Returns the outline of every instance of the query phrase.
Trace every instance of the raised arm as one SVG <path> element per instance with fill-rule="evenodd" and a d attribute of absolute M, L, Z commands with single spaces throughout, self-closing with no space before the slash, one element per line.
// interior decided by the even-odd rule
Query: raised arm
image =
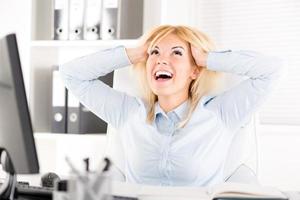
<path fill-rule="evenodd" d="M 207 54 L 202 54 L 198 62 L 202 65 L 206 65 L 209 70 L 226 72 L 249 77 L 249 78 L 243 81 L 235 87 L 211 99 L 208 103 L 206 107 L 216 113 L 226 127 L 233 130 L 240 127 L 245 122 L 246 122 L 262 103 L 270 93 L 274 87 L 277 80 L 281 76 L 282 61 L 275 57 L 264 56 L 264 55 L 251 51 L 233 51 L 229 50 L 227 51 L 211 52 Z M 192 54 L 196 56 L 196 53 Z"/>
<path fill-rule="evenodd" d="M 136 98 L 115 90 L 110 87 L 99 80 L 98 77 L 106 75 L 116 69 L 127 66 L 139 61 L 142 58 L 136 53 L 138 48 L 127 49 L 128 55 L 124 47 L 120 46 L 115 48 L 103 50 L 90 55 L 79 58 L 60 66 L 59 69 L 66 86 L 77 98 L 84 105 L 102 119 L 116 128 L 119 128 L 128 118 L 130 113 L 132 113 L 140 106 L 141 102 Z"/>

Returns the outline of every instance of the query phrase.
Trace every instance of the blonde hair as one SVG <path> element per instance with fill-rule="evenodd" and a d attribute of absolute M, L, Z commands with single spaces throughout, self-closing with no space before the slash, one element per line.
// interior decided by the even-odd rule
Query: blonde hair
<path fill-rule="evenodd" d="M 179 26 L 163 25 L 155 28 L 146 35 L 144 35 L 141 41 L 142 45 L 146 45 L 151 48 L 161 41 L 165 37 L 170 34 L 174 34 L 182 40 L 195 47 L 201 49 L 205 52 L 211 51 L 215 49 L 215 46 L 208 36 L 200 31 L 190 27 L 184 26 Z M 201 97 L 207 94 L 211 91 L 217 87 L 218 77 L 222 74 L 218 72 L 211 71 L 206 68 L 197 66 L 201 72 L 197 78 L 190 83 L 189 92 L 189 108 L 187 114 L 179 124 L 179 127 L 184 127 L 187 123 L 191 117 Z M 158 99 L 157 95 L 153 93 L 148 84 L 146 77 L 146 62 L 142 62 L 134 65 L 134 69 L 139 73 L 142 89 L 144 99 L 148 105 L 147 123 L 150 123 L 154 121 L 155 104 Z"/>

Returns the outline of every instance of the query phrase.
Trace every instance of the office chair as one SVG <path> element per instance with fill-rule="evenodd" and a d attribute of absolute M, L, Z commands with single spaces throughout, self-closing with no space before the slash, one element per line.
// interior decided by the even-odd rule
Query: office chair
<path fill-rule="evenodd" d="M 245 183 L 258 184 L 258 171 L 259 161 L 258 138 L 256 130 L 257 118 L 255 114 L 248 123 L 242 127 L 240 129 L 235 135 L 228 153 L 227 158 L 224 169 L 224 181 L 229 182 L 236 182 Z"/>
<path fill-rule="evenodd" d="M 234 182 L 247 183 L 258 184 L 259 158 L 259 144 L 258 146 L 259 138 L 256 129 L 258 122 L 258 118 L 257 114 L 253 114 L 253 115 L 238 131 L 235 135 L 233 139 L 229 150 L 227 156 L 224 169 L 224 181 L 229 182 Z M 220 79 L 222 87 L 212 93 L 218 94 L 230 89 L 238 84 L 248 78 L 227 73 L 223 73 L 224 76 Z"/>
<path fill-rule="evenodd" d="M 258 165 L 258 138 L 256 134 L 256 129 L 257 117 L 254 115 L 236 134 L 233 140 L 230 148 L 227 157 L 224 169 L 224 181 L 230 182 L 251 183 L 257 183 Z M 123 174 L 124 164 L 124 156 L 120 139 L 117 137 L 116 130 L 109 126 L 108 127 L 107 135 L 108 139 L 108 142 L 106 150 L 106 154 L 111 158 L 114 164 L 112 168 L 113 174 L 112 172 L 114 180 L 124 181 L 125 179 Z M 136 85 L 139 85 L 133 82 L 134 78 L 127 67 L 115 73 L 115 80 L 117 80 L 114 84 L 114 88 L 132 95 L 138 95 Z M 239 76 L 225 73 L 224 76 L 220 79 L 222 87 L 212 92 L 213 94 L 217 94 L 227 90 L 233 87 L 240 82 L 245 79 Z M 128 83 L 133 83 L 131 87 Z"/>

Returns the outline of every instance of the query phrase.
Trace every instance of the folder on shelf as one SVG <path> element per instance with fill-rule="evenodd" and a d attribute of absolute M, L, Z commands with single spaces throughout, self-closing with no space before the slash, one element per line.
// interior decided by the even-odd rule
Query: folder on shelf
<path fill-rule="evenodd" d="M 117 38 L 120 39 L 136 39 L 142 35 L 143 33 L 143 0 L 120 0 L 119 3 L 118 19 L 119 19 L 117 31 Z"/>
<path fill-rule="evenodd" d="M 66 133 L 66 121 L 67 111 L 66 109 L 67 97 L 66 95 L 67 91 L 57 69 L 54 69 L 52 75 L 52 118 L 51 116 L 52 122 L 51 131 L 54 133 Z"/>
<path fill-rule="evenodd" d="M 101 25 L 101 39 L 106 40 L 113 39 L 117 39 L 118 17 L 118 11 L 119 1 L 117 0 L 103 0 L 102 12 Z"/>
<path fill-rule="evenodd" d="M 101 26 L 101 39 L 107 40 L 110 39 L 135 39 L 139 37 L 143 34 L 143 0 L 103 0 Z"/>
<path fill-rule="evenodd" d="M 83 38 L 83 31 L 84 19 L 85 1 L 83 0 L 69 0 L 69 39 L 72 40 L 82 40 Z"/>
<path fill-rule="evenodd" d="M 102 0 L 85 0 L 85 4 L 84 21 L 84 39 L 87 40 L 96 40 L 100 38 L 100 30 L 102 5 Z"/>
<path fill-rule="evenodd" d="M 80 122 L 79 124 L 80 116 L 80 103 L 78 99 L 69 91 L 68 90 L 68 94 L 67 114 L 67 133 L 71 133 L 76 134 L 80 133 L 80 126 L 79 128 Z"/>
<path fill-rule="evenodd" d="M 79 133 L 106 133 L 107 131 L 107 123 L 102 120 L 93 113 L 83 105 L 81 103 L 80 108 L 80 112 L 79 117 L 80 115 L 79 126 Z"/>
<path fill-rule="evenodd" d="M 54 0 L 53 3 L 53 16 L 54 16 L 53 20 L 54 24 L 53 29 L 53 36 L 52 36 L 54 40 L 68 40 L 69 32 L 69 0 Z"/>
<path fill-rule="evenodd" d="M 97 133 L 106 133 L 107 129 L 107 124 L 98 117 L 84 106 L 85 105 L 82 105 L 72 93 L 68 92 L 68 113 L 67 132 L 69 133 L 76 134 Z"/>

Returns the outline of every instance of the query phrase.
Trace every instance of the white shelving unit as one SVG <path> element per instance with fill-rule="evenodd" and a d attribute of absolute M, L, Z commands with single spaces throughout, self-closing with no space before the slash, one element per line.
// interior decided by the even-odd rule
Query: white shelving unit
<path fill-rule="evenodd" d="M 127 47 L 136 45 L 136 40 L 88 40 L 78 40 L 74 41 L 67 40 L 63 41 L 59 40 L 52 40 L 53 24 L 53 0 L 32 0 L 31 38 L 30 45 L 30 53 L 29 64 L 30 68 L 29 99 L 29 103 L 31 110 L 33 124 L 36 132 L 51 132 L 51 118 L 52 84 L 52 73 L 53 67 L 64 63 L 76 58 L 104 49 L 122 45 Z M 119 75 L 117 71 L 114 77 L 114 85 Z"/>
<path fill-rule="evenodd" d="M 29 97 L 33 123 L 37 132 L 50 132 L 51 128 L 51 118 L 52 84 L 52 72 L 53 66 L 59 65 L 76 58 L 82 56 L 104 49 L 120 45 L 128 46 L 134 46 L 137 42 L 134 40 L 96 41 L 64 41 L 36 40 L 31 42 L 31 53 L 30 64 L 31 68 L 30 81 L 30 95 Z M 116 71 L 114 79 L 115 83 L 120 75 Z"/>
<path fill-rule="evenodd" d="M 32 0 L 31 38 L 30 39 L 28 66 L 30 67 L 29 84 L 29 104 L 35 132 L 35 138 L 38 155 L 40 163 L 40 172 L 54 171 L 60 174 L 68 174 L 69 169 L 65 161 L 66 156 L 70 158 L 76 166 L 81 167 L 83 158 L 89 157 L 91 160 L 91 168 L 96 168 L 104 155 L 107 143 L 105 134 L 85 134 L 81 135 L 71 134 L 55 134 L 51 133 L 52 93 L 52 74 L 53 66 L 59 65 L 76 58 L 104 49 L 122 45 L 128 47 L 136 45 L 137 40 L 101 40 L 89 41 L 85 40 L 67 41 L 51 40 L 52 29 L 51 25 L 52 13 L 52 0 Z M 114 86 L 122 85 L 127 73 L 128 69 L 116 70 L 114 76 Z"/>

